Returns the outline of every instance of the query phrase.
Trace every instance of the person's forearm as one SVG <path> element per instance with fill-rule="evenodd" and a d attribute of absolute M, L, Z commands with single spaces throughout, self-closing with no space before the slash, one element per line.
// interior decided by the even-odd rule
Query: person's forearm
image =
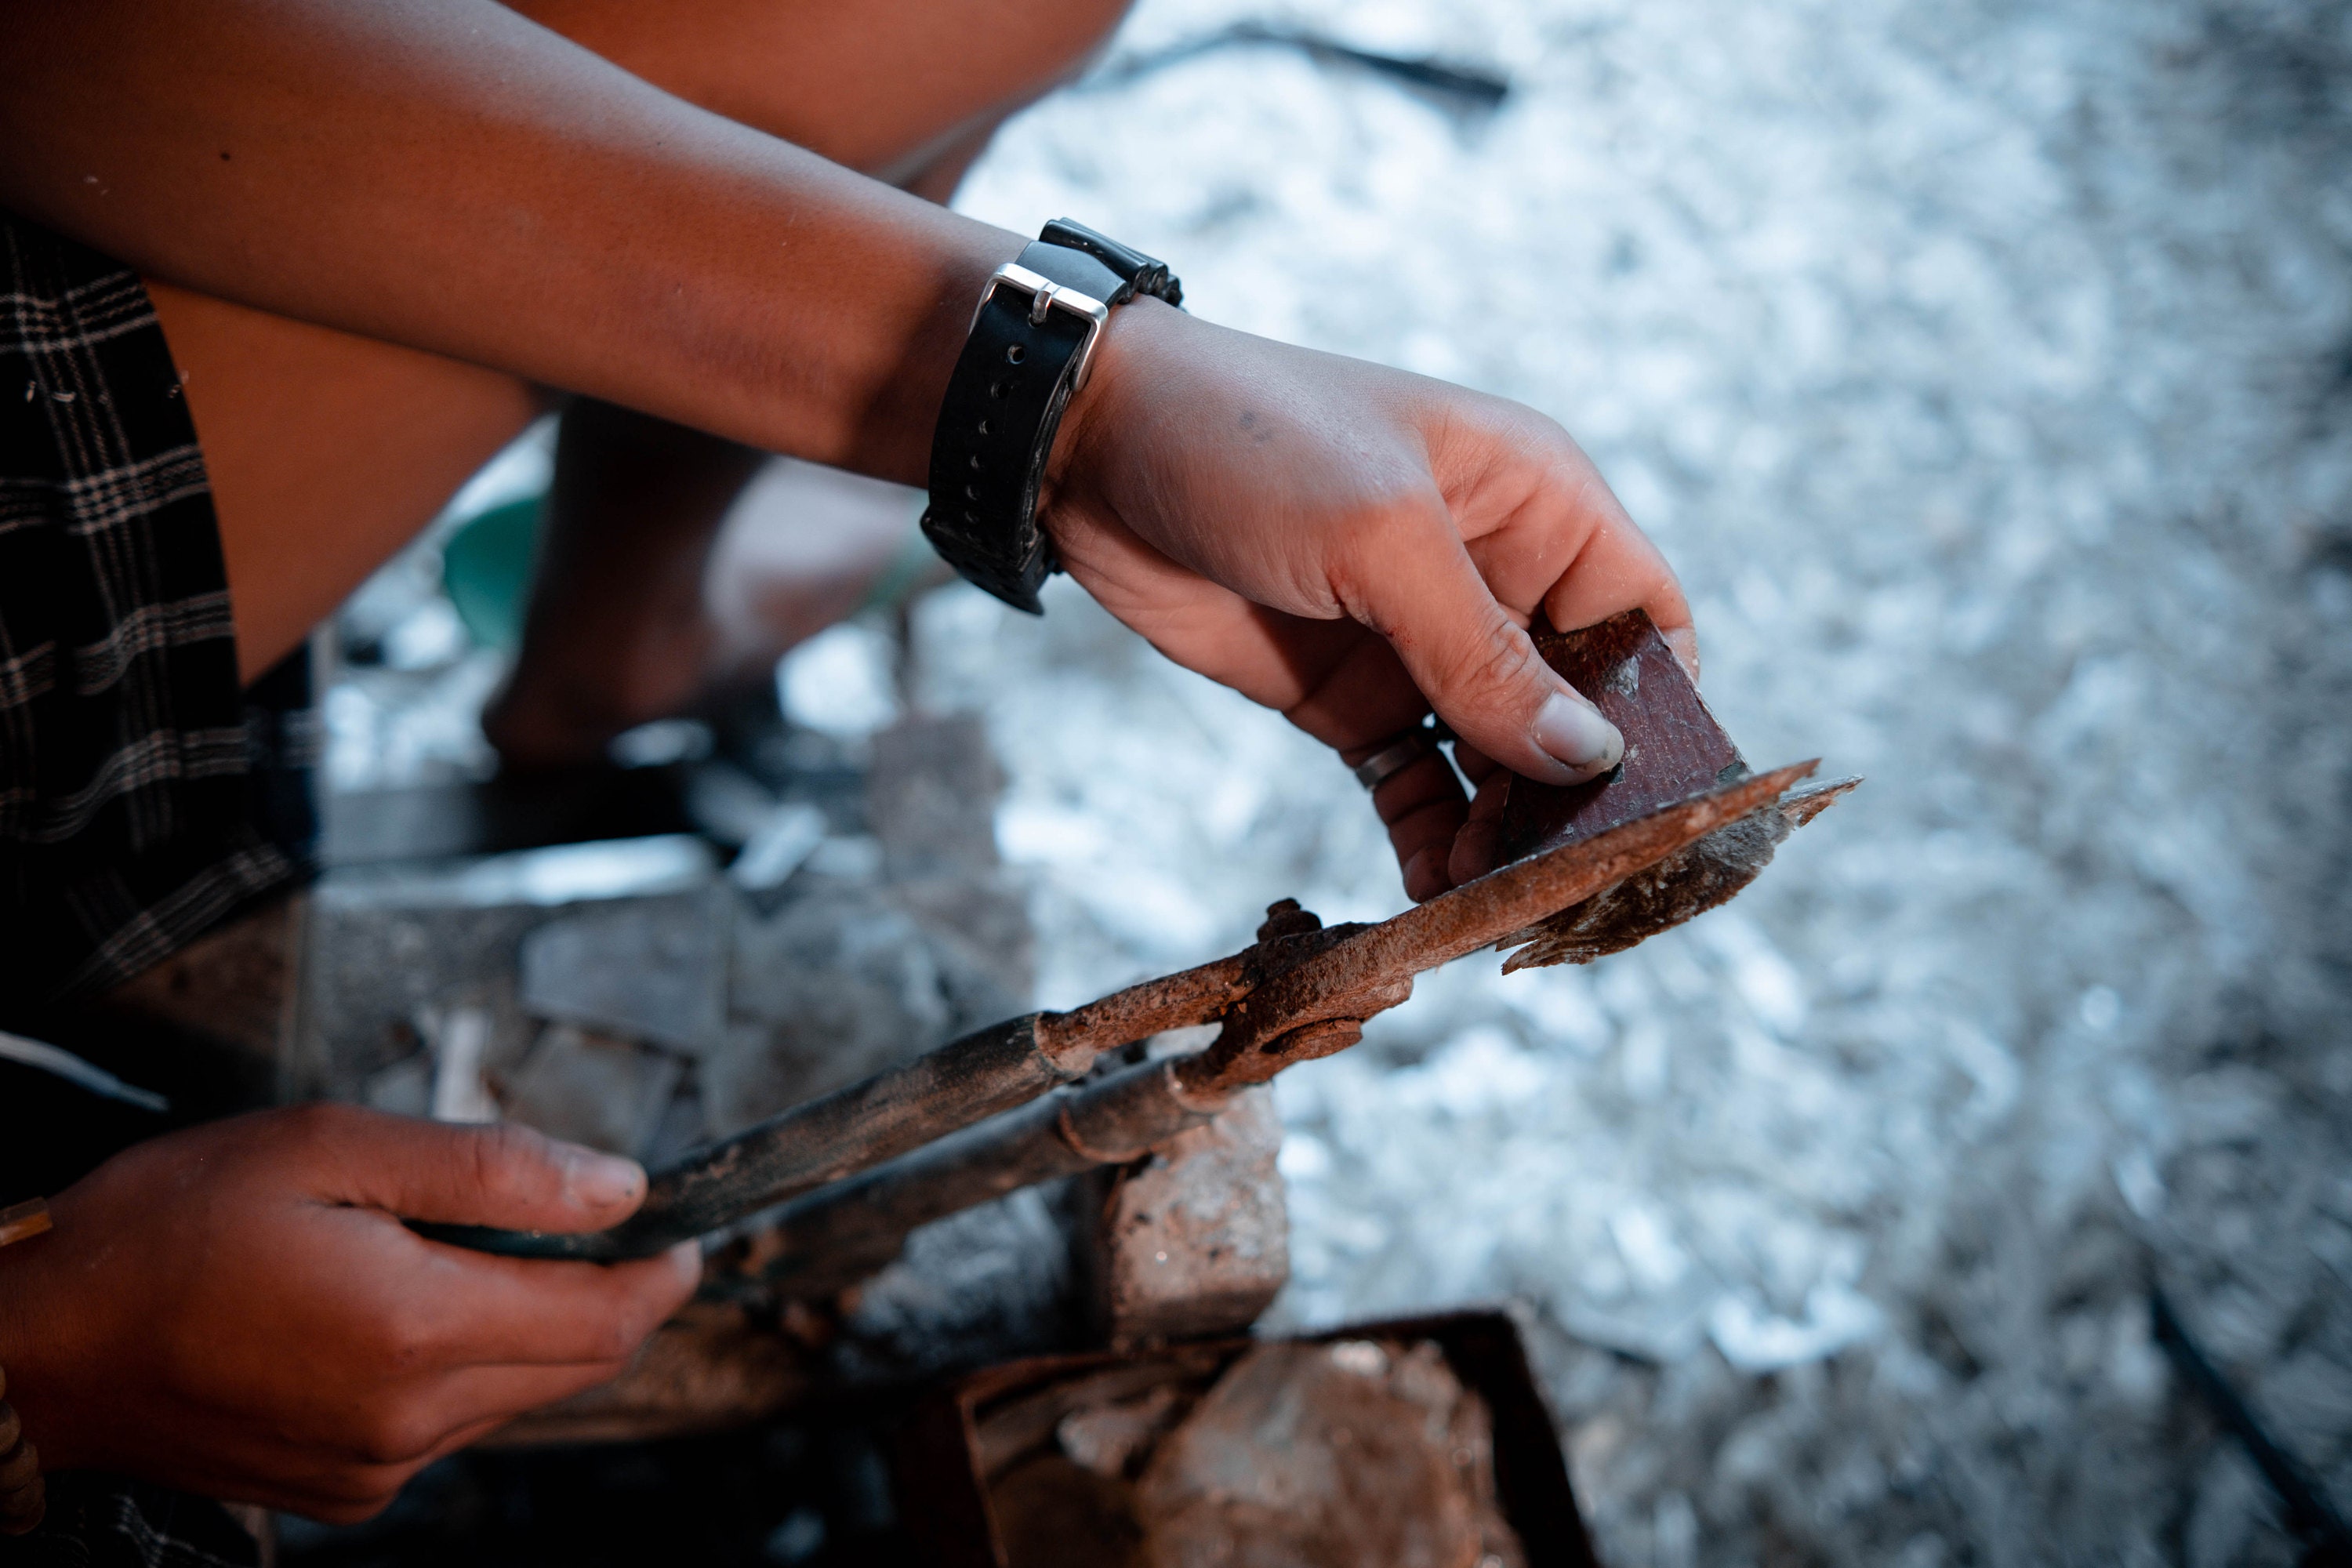
<path fill-rule="evenodd" d="M 667 96 L 490 0 L 1 0 L 0 202 L 157 276 L 249 305 L 462 358 L 780 451 L 919 483 L 938 404 L 982 280 L 1022 242 Z"/>

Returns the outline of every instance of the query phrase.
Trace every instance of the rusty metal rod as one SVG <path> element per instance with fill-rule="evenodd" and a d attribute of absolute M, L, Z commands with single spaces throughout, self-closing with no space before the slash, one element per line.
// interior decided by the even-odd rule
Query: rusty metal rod
<path fill-rule="evenodd" d="M 688 1155 L 654 1176 L 645 1205 L 620 1227 L 568 1235 L 411 1221 L 420 1235 L 478 1250 L 521 1257 L 607 1260 L 651 1256 L 678 1242 L 718 1231 L 811 1190 L 845 1179 L 1084 1077 L 1101 1052 L 1172 1027 L 1224 1019 L 1213 1046 L 1163 1073 L 1161 1089 L 1131 1092 L 1165 1095 L 1188 1116 L 1220 1104 L 1232 1089 L 1268 1079 L 1286 1066 L 1343 1049 L 1360 1037 L 1362 1021 L 1406 999 L 1415 974 L 1485 947 L 1603 889 L 1732 821 L 1769 805 L 1818 764 L 1811 762 L 1753 776 L 1498 869 L 1380 924 L 1271 935 L 1243 953 L 1123 991 L 1067 1014 L 1033 1014 L 995 1026 Z M 1153 1127 L 1177 1114 L 1138 1103 L 1129 1109 Z M 1109 1112 L 1111 1101 L 1072 1101 Z"/>
<path fill-rule="evenodd" d="M 1580 902 L 1734 821 L 1773 805 L 1787 790 L 1818 768 L 1818 759 L 1749 776 L 1595 835 L 1508 865 L 1376 925 L 1359 928 L 1277 974 L 1228 1009 L 1219 1039 L 1183 1068 L 1183 1089 L 1202 1098 L 1266 1079 L 1294 1063 L 1344 1048 L 1358 1037 L 1347 1028 L 1409 997 L 1412 976 L 1500 942 L 1546 917 Z"/>
<path fill-rule="evenodd" d="M 1264 1081 L 1287 1067 L 1345 1048 L 1360 1038 L 1363 1020 L 1409 996 L 1412 975 L 1512 935 L 1535 919 L 1580 901 L 1753 811 L 1776 808 L 1783 791 L 1813 770 L 1810 762 L 1750 778 L 1467 884 L 1451 907 L 1431 915 L 1452 893 L 1382 924 L 1354 929 L 1281 973 L 1228 1013 L 1225 1035 L 1207 1049 L 1108 1074 L 800 1197 L 774 1215 L 759 1246 L 765 1282 L 788 1296 L 814 1300 L 847 1287 L 888 1264 L 915 1228 L 1026 1186 L 1101 1165 L 1124 1163 L 1214 1116 L 1239 1088 Z M 1278 994 L 1286 1013 L 1264 1005 Z"/>
<path fill-rule="evenodd" d="M 1253 984 L 1268 943 L 1248 952 L 1131 987 L 1069 1013 L 1026 1015 L 970 1034 L 916 1059 L 801 1106 L 721 1142 L 689 1152 L 652 1177 L 645 1203 L 624 1225 L 600 1232 L 564 1235 L 412 1220 L 411 1228 L 432 1239 L 504 1256 L 604 1261 L 652 1256 L 681 1241 L 703 1236 L 827 1182 L 835 1181 L 1009 1109 L 1087 1073 L 1101 1052 L 1169 1028 L 1212 1021 Z"/>
<path fill-rule="evenodd" d="M 925 1225 L 1032 1184 L 1135 1158 L 1192 1127 L 1207 1122 L 1223 1104 L 1179 1097 L 1172 1076 L 1180 1057 L 1121 1069 L 1076 1088 L 1064 1089 L 848 1179 L 812 1192 L 782 1206 L 759 1241 L 760 1254 L 775 1258 L 762 1271 L 766 1283 L 790 1298 L 814 1299 L 831 1295 L 878 1271 L 898 1255 L 909 1233 Z"/>

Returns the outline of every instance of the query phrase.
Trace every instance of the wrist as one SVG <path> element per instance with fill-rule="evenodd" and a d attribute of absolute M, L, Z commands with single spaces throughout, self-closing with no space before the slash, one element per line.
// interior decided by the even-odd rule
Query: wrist
<path fill-rule="evenodd" d="M 1017 609 L 1038 614 L 1042 584 L 1060 565 L 1038 515 L 1051 485 L 1051 468 L 1072 399 L 1085 390 L 1117 316 L 1147 298 L 1181 305 L 1181 285 L 1164 263 L 1068 219 L 1055 219 L 1012 262 L 994 270 L 981 293 L 940 408 L 931 445 L 922 531 L 943 559 L 968 580 Z"/>
<path fill-rule="evenodd" d="M 1026 241 L 1017 234 L 943 212 L 943 221 L 918 237 L 910 279 L 900 287 L 889 328 L 860 336 L 877 346 L 877 359 L 855 379 L 865 382 L 864 397 L 844 396 L 836 404 L 845 418 L 856 423 L 839 435 L 840 456 L 829 459 L 811 451 L 797 454 L 918 487 L 925 483 L 938 415 L 968 333 L 973 303 L 996 268 L 1018 256 Z"/>
<path fill-rule="evenodd" d="M 1153 380 L 1149 365 L 1168 353 L 1182 352 L 1181 344 L 1187 332 L 1202 325 L 1196 318 L 1156 300 L 1140 299 L 1114 313 L 1098 343 L 1089 382 L 1072 397 L 1046 466 L 1047 514 L 1053 501 L 1090 492 L 1107 450 L 1117 443 L 1118 431 L 1133 428 L 1136 416 L 1134 392 Z"/>

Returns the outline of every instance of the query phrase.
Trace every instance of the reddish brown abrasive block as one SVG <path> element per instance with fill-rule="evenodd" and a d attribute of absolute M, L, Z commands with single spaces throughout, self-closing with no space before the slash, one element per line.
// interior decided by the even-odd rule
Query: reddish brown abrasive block
<path fill-rule="evenodd" d="M 1618 769 L 1587 784 L 1562 787 L 1514 777 L 1499 835 L 1503 858 L 1512 860 L 1595 835 L 1746 775 L 1748 766 L 1646 614 L 1635 609 L 1579 631 L 1559 633 L 1539 619 L 1530 633 L 1551 668 L 1596 704 L 1624 737 L 1627 750 Z"/>

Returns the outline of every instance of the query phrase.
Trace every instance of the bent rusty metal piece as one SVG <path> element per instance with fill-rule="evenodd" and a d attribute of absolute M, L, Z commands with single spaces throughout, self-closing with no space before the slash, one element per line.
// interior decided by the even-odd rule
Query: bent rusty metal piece
<path fill-rule="evenodd" d="M 646 1203 L 628 1222 L 606 1231 L 568 1235 L 415 1222 L 412 1227 L 430 1238 L 509 1256 L 604 1260 L 646 1257 L 743 1220 L 798 1194 L 852 1175 L 1086 1076 L 1102 1052 L 1173 1027 L 1224 1020 L 1217 1043 L 1185 1064 L 1170 1091 L 1210 1112 L 1232 1089 L 1269 1079 L 1285 1067 L 1353 1045 L 1365 1019 L 1409 997 L 1413 975 L 1496 942 L 1626 878 L 1730 822 L 1771 804 L 1817 764 L 1809 763 L 1756 776 L 1495 871 L 1380 924 L 1286 930 L 1277 915 L 1265 939 L 1243 953 L 1129 989 L 1067 1014 L 1030 1014 L 990 1027 L 690 1154 L 654 1177 Z"/>
<path fill-rule="evenodd" d="M 1101 1165 L 1124 1163 L 1216 1115 L 1234 1091 L 1357 1042 L 1366 1019 L 1408 998 L 1414 975 L 1513 936 L 1547 913 L 1572 907 L 1757 814 L 1776 811 L 1804 821 L 1852 785 L 1849 780 L 1795 795 L 1789 792 L 1818 764 L 1809 762 L 1748 778 L 1505 868 L 1378 925 L 1332 927 L 1328 943 L 1297 958 L 1227 1010 L 1219 1039 L 1196 1054 L 1143 1063 L 1097 1077 L 783 1205 L 755 1248 L 764 1283 L 792 1298 L 826 1297 L 887 1265 L 912 1229 L 1023 1187 Z M 1314 919 L 1290 903 L 1269 913 L 1297 925 Z"/>
<path fill-rule="evenodd" d="M 413 1221 L 410 1228 L 432 1239 L 505 1256 L 601 1260 L 649 1257 L 677 1243 L 716 1231 L 802 1192 L 849 1175 L 1087 1075 L 1101 1052 L 1166 1029 L 1211 1021 L 1254 986 L 1265 963 L 1281 960 L 1286 938 L 1203 965 L 1139 984 L 1066 1014 L 1029 1014 L 973 1032 L 908 1062 L 782 1113 L 724 1141 L 693 1151 L 652 1178 L 646 1201 L 628 1221 L 607 1231 L 570 1235 Z"/>
<path fill-rule="evenodd" d="M 1816 762 L 1751 775 L 1646 617 L 1636 612 L 1566 637 L 1536 626 L 1538 648 L 1624 731 L 1629 749 L 1618 773 L 1586 785 L 1549 792 L 1516 779 L 1504 824 L 1506 853 L 1524 857 L 1379 924 L 1328 928 L 1286 900 L 1245 952 L 1119 992 L 1071 1012 L 1031 1014 L 990 1027 L 689 1154 L 653 1177 L 646 1202 L 621 1227 L 571 1236 L 412 1222 L 425 1237 L 502 1255 L 606 1260 L 650 1256 L 679 1242 L 726 1229 L 830 1183 L 842 1186 L 809 1203 L 904 1205 L 888 1178 L 857 1184 L 847 1180 L 919 1149 L 901 1173 L 965 1172 L 916 1207 L 949 1203 L 942 1214 L 1055 1173 L 1013 1176 L 1060 1155 L 981 1137 L 949 1137 L 1087 1076 L 1101 1054 L 1174 1027 L 1223 1021 L 1218 1040 L 1199 1055 L 1111 1077 L 1052 1101 L 1051 1131 L 1080 1167 L 1122 1160 L 1212 1115 L 1232 1090 L 1357 1042 L 1364 1020 L 1407 999 L 1416 974 L 1495 943 L 1519 947 L 1506 966 L 1585 960 L 1631 944 L 1727 899 L 1754 877 L 1786 834 L 1853 784 L 1852 780 L 1791 794 Z M 1045 1110 L 1003 1125 L 1028 1128 Z"/>

